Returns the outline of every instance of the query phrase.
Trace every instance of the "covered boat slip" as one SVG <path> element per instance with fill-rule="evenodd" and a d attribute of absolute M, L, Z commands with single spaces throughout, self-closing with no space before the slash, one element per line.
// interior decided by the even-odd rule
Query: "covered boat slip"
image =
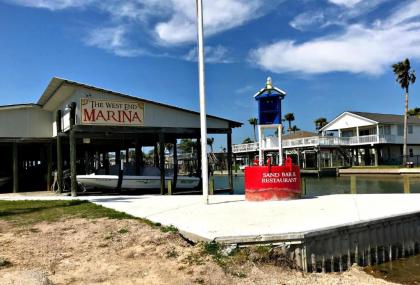
<path fill-rule="evenodd" d="M 59 193 L 66 189 L 71 191 L 72 195 L 76 195 L 78 190 L 77 175 L 80 179 L 87 174 L 117 176 L 117 190 L 125 187 L 124 177 L 132 176 L 136 177 L 147 176 L 150 181 L 158 179 L 160 194 L 172 190 L 189 179 L 185 175 L 200 177 L 201 156 L 198 148 L 195 153 L 197 161 L 188 173 L 180 173 L 179 168 L 177 141 L 181 139 L 199 140 L 200 132 L 199 113 L 71 81 L 57 78 L 53 78 L 37 103 L 7 106 L 0 106 L 0 152 L 4 161 L 0 165 L 0 186 L 3 192 L 13 189 L 13 192 L 51 189 L 52 184 Z M 241 123 L 212 116 L 207 116 L 208 134 L 225 134 L 227 142 L 229 183 L 232 189 L 232 167 L 231 140 L 232 128 L 241 127 Z M 3 180 L 9 181 L 2 186 Z"/>

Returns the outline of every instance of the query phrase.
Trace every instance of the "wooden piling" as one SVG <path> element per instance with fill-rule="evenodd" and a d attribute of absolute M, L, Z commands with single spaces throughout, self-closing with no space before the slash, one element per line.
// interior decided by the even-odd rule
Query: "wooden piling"
<path fill-rule="evenodd" d="M 61 110 L 57 110 L 56 115 L 56 128 L 57 132 L 56 143 L 56 147 L 57 167 L 57 193 L 62 193 L 63 189 L 63 162 L 62 151 L 61 124 Z"/>
<path fill-rule="evenodd" d="M 173 191 L 175 191 L 177 183 L 178 175 L 178 158 L 177 143 L 177 139 L 175 139 L 173 143 L 173 164 L 174 162 L 173 171 Z"/>
<path fill-rule="evenodd" d="M 19 165 L 18 158 L 19 160 L 18 153 L 18 146 L 17 142 L 13 142 L 13 147 L 12 145 L 13 151 L 12 149 L 13 158 L 13 162 L 12 166 L 13 170 L 13 193 L 15 193 L 19 192 Z"/>
<path fill-rule="evenodd" d="M 209 195 L 214 195 L 215 190 L 214 187 L 214 178 L 212 177 L 210 177 L 209 182 Z"/>
<path fill-rule="evenodd" d="M 48 143 L 46 147 L 47 148 L 46 153 L 47 166 L 46 181 L 46 185 L 47 191 L 49 191 L 51 190 L 52 178 L 52 143 Z"/>
<path fill-rule="evenodd" d="M 326 273 L 326 266 L 325 262 L 326 264 L 325 256 L 322 256 L 321 267 L 322 273 Z"/>
<path fill-rule="evenodd" d="M 159 158 L 160 178 L 160 194 L 163 195 L 165 191 L 165 158 L 164 151 L 165 147 L 164 143 L 165 143 L 164 137 L 164 133 L 160 132 L 162 133 L 159 133 Z"/>
<path fill-rule="evenodd" d="M 172 195 L 172 180 L 168 180 L 168 195 Z"/>
<path fill-rule="evenodd" d="M 312 272 L 315 273 L 317 272 L 317 268 L 316 255 L 312 253 L 311 256 L 311 262 Z"/>
<path fill-rule="evenodd" d="M 233 194 L 233 180 L 232 161 L 232 136 L 231 129 L 227 134 L 227 156 L 228 172 L 228 176 L 229 184 L 230 194 Z"/>
<path fill-rule="evenodd" d="M 74 130 L 70 130 L 69 145 L 70 143 L 70 163 L 71 183 L 71 196 L 76 198 L 77 194 L 77 181 L 76 156 L 76 139 Z"/>

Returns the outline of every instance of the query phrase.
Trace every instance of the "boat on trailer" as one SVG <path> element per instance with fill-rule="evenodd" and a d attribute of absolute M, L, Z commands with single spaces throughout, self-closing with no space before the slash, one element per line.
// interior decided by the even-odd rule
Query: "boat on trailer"
<path fill-rule="evenodd" d="M 0 187 L 6 184 L 7 182 L 8 184 L 8 181 L 12 178 L 8 177 L 0 177 Z"/>
<path fill-rule="evenodd" d="M 118 186 L 118 175 L 102 175 L 91 174 L 87 175 L 77 175 L 77 181 L 87 189 L 91 188 L 112 189 L 116 189 Z M 160 176 L 138 176 L 124 175 L 122 178 L 121 189 L 160 189 Z M 200 180 L 198 177 L 186 176 L 177 176 L 176 188 L 183 189 L 192 189 L 198 187 Z M 168 177 L 168 175 L 165 179 L 165 187 L 168 187 L 168 182 L 173 181 L 173 177 Z"/>

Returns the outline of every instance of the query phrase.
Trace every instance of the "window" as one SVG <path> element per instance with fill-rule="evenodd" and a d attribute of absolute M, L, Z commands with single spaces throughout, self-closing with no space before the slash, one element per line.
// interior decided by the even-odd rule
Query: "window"
<path fill-rule="evenodd" d="M 403 136 L 403 125 L 398 125 L 397 128 L 397 135 L 399 136 Z"/>
<path fill-rule="evenodd" d="M 381 135 L 391 135 L 391 126 L 381 126 L 379 129 L 380 136 Z"/>
<path fill-rule="evenodd" d="M 409 134 L 413 134 L 413 126 L 412 125 L 408 125 L 408 132 Z"/>

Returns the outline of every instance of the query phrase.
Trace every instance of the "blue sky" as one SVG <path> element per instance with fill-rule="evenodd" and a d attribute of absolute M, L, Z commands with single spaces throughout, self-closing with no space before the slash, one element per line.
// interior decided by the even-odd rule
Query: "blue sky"
<path fill-rule="evenodd" d="M 390 65 L 409 57 L 415 70 L 420 68 L 420 0 L 236 0 L 204 0 L 206 54 L 207 112 L 212 114 L 243 122 L 245 126 L 234 131 L 233 140 L 237 144 L 254 132 L 246 119 L 256 115 L 256 104 L 251 96 L 264 85 L 267 76 L 272 76 L 275 85 L 288 93 L 283 105 L 283 112 L 293 112 L 296 119 L 294 123 L 301 129 L 314 130 L 314 119 L 325 116 L 329 121 L 345 110 L 402 114 L 404 105 L 403 92 L 396 83 Z M 198 98 L 196 53 L 195 0 L 0 0 L 0 82 L 2 89 L 0 104 L 8 104 L 36 102 L 52 77 L 57 76 L 121 92 L 198 111 Z M 411 88 L 410 107 L 420 106 L 419 82 Z M 224 139 L 217 138 L 216 147 L 225 143 Z"/>

